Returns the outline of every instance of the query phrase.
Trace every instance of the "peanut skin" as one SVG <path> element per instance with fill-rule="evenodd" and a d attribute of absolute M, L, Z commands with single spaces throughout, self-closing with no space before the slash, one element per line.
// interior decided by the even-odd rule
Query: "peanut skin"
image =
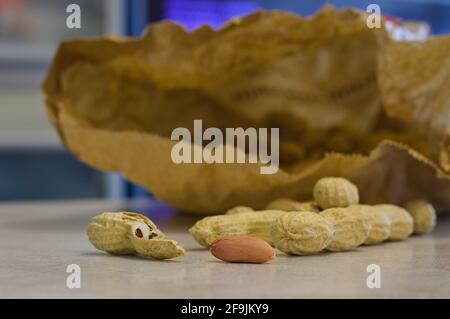
<path fill-rule="evenodd" d="M 264 263 L 275 257 L 275 251 L 268 243 L 260 239 L 248 236 L 228 236 L 215 241 L 210 248 L 212 254 L 217 258 L 225 262 L 242 263 Z"/>

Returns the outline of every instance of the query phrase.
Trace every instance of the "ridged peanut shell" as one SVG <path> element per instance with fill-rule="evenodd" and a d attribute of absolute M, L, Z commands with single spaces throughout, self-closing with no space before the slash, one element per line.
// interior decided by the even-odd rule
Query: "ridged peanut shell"
<path fill-rule="evenodd" d="M 285 253 L 291 255 L 302 255 L 318 253 L 325 249 L 332 241 L 334 234 L 333 226 L 324 218 L 318 214 L 313 212 L 289 212 L 279 217 L 278 217 L 273 225 L 271 230 L 274 246 Z"/>
<path fill-rule="evenodd" d="M 115 254 L 137 254 L 158 259 L 164 259 L 173 258 L 182 255 L 184 252 L 183 248 L 177 245 L 175 241 L 165 239 L 163 233 L 157 229 L 155 224 L 145 216 L 140 214 L 128 212 L 107 212 L 94 217 L 88 226 L 87 232 L 90 241 L 97 249 Z"/>
<path fill-rule="evenodd" d="M 314 201 L 323 209 L 339 207 L 346 207 L 355 204 L 359 204 L 359 195 L 358 188 L 353 184 L 349 181 L 343 178 L 335 177 L 327 177 L 321 179 L 317 181 L 313 189 L 313 193 Z"/>
<path fill-rule="evenodd" d="M 388 240 L 403 240 L 407 238 L 412 234 L 414 225 L 413 220 L 410 214 L 404 209 L 398 206 L 390 204 L 381 204 L 373 206 L 376 208 L 386 213 L 391 221 L 391 232 Z"/>
<path fill-rule="evenodd" d="M 201 245 L 208 248 L 214 241 L 227 236 L 249 236 L 259 238 L 273 245 L 270 230 L 273 223 L 278 216 L 286 213 L 285 211 L 275 210 L 265 210 L 261 211 L 256 211 L 237 214 L 228 214 L 205 217 L 194 224 L 189 230 L 195 240 Z"/>
<path fill-rule="evenodd" d="M 351 250 L 363 244 L 368 237 L 370 230 L 370 225 L 365 217 L 354 213 L 344 208 L 330 208 L 321 212 L 320 215 L 326 219 L 334 227 L 334 236 L 331 242 L 326 249 L 332 251 L 340 251 Z"/>
<path fill-rule="evenodd" d="M 351 205 L 346 209 L 355 213 L 355 214 L 359 214 L 365 217 L 367 221 L 370 225 L 370 229 L 369 234 L 364 244 L 367 245 L 372 245 L 381 243 L 389 238 L 391 231 L 391 224 L 390 219 L 387 214 L 383 211 L 372 206 L 366 205 Z"/>
<path fill-rule="evenodd" d="M 137 253 L 142 256 L 161 260 L 175 258 L 179 256 L 184 255 L 185 252 L 183 248 L 177 244 L 177 242 L 173 240 L 154 238 L 156 239 L 147 240 L 142 238 L 136 237 L 131 238 L 131 242 Z"/>
<path fill-rule="evenodd" d="M 436 224 L 436 212 L 433 206 L 429 203 L 425 201 L 421 200 L 415 200 L 409 202 L 405 204 L 405 208 L 410 214 L 413 219 L 413 230 L 415 234 L 422 234 L 430 232 L 433 230 Z"/>
<path fill-rule="evenodd" d="M 165 237 L 156 227 L 152 221 L 145 216 L 129 212 L 105 212 L 93 218 L 88 226 L 87 231 L 89 240 L 97 249 L 115 254 L 133 254 L 135 251 L 130 241 L 133 233 L 138 229 L 148 238 L 152 237 Z"/>

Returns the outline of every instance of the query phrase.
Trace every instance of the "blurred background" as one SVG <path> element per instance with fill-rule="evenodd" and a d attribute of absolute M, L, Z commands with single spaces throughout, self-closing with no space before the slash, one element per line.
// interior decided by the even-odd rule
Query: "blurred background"
<path fill-rule="evenodd" d="M 93 36 L 109 33 L 138 36 L 149 22 L 168 20 L 178 22 L 190 30 L 206 23 L 216 28 L 230 18 L 247 14 L 260 9 L 280 9 L 290 11 L 304 16 L 311 15 L 327 2 L 338 8 L 353 7 L 364 10 L 375 1 L 263 0 L 72 0 L 0 0 L 0 201 L 10 201 L 85 198 L 123 198 L 149 196 L 144 190 L 125 181 L 119 174 L 97 172 L 80 163 L 63 149 L 53 129 L 47 121 L 40 86 L 57 44 L 63 39 L 82 36 Z M 383 14 L 404 19 L 428 22 L 432 34 L 450 34 L 450 0 L 387 0 L 376 2 L 381 8 Z M 73 2 L 81 7 L 82 29 L 67 29 L 66 24 L 66 8 Z"/>

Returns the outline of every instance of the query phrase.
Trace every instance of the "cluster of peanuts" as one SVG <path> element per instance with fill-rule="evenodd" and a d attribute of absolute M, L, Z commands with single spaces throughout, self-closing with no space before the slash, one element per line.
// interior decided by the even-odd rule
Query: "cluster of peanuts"
<path fill-rule="evenodd" d="M 236 236 L 247 236 L 259 238 L 265 241 L 270 245 L 289 255 L 306 255 L 318 253 L 324 251 L 342 251 L 351 250 L 361 245 L 370 245 L 379 244 L 385 241 L 394 241 L 407 239 L 412 233 L 421 234 L 429 232 L 433 229 L 436 223 L 436 216 L 434 208 L 425 201 L 419 200 L 409 202 L 403 207 L 390 204 L 368 205 L 360 205 L 358 188 L 347 179 L 336 177 L 327 177 L 319 180 L 315 185 L 313 191 L 313 200 L 305 202 L 300 202 L 289 199 L 278 199 L 268 204 L 264 211 L 255 211 L 249 207 L 238 206 L 228 211 L 223 215 L 207 217 L 197 222 L 190 230 L 197 242 L 206 247 L 210 247 L 215 242 L 225 237 Z"/>
<path fill-rule="evenodd" d="M 430 232 L 436 224 L 436 216 L 434 208 L 426 201 L 418 200 L 407 203 L 403 208 L 392 204 L 366 205 L 359 204 L 359 192 L 356 186 L 344 178 L 328 177 L 318 180 L 313 189 L 313 200 L 304 202 L 287 199 L 278 199 L 269 203 L 264 210 L 256 211 L 249 207 L 239 206 L 229 210 L 223 215 L 206 217 L 196 222 L 190 231 L 196 241 L 201 245 L 210 249 L 213 255 L 222 260 L 230 262 L 239 262 L 262 263 L 272 259 L 275 255 L 274 247 L 289 255 L 305 255 L 314 254 L 324 251 L 342 251 L 351 250 L 361 245 L 370 245 L 379 244 L 385 241 L 403 240 L 409 237 L 412 233 L 419 234 Z M 184 250 L 177 242 L 167 239 L 151 220 L 141 214 L 126 212 L 107 212 L 94 217 L 88 227 L 87 231 L 90 242 L 98 249 L 114 254 L 135 254 L 156 259 L 169 259 L 184 255 Z"/>

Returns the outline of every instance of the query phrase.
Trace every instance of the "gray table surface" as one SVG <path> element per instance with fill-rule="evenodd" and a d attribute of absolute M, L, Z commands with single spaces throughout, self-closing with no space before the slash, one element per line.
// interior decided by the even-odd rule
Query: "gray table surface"
<path fill-rule="evenodd" d="M 176 213 L 158 203 L 139 202 L 85 201 L 61 201 L 57 202 L 43 202 L 0 204 L 0 298 L 384 298 L 450 298 L 450 217 L 440 216 L 437 228 L 431 235 L 410 238 L 406 241 L 386 243 L 378 246 L 362 247 L 350 252 L 334 253 L 312 256 L 288 257 L 279 252 L 277 257 L 269 263 L 260 265 L 244 264 L 227 264 L 216 259 L 192 239 L 187 230 L 198 217 Z M 126 257 L 112 256 L 95 250 L 88 241 L 84 231 L 91 217 L 104 211 L 118 211 L 122 210 L 143 211 L 149 213 L 168 237 L 176 240 L 186 248 L 186 255 L 170 261 L 159 261 L 130 256 Z M 68 288 L 66 284 L 68 264 L 79 264 L 81 272 L 81 288 Z M 367 267 L 370 263 L 379 265 L 381 272 L 381 287 L 369 289 L 366 282 L 368 276 Z"/>

